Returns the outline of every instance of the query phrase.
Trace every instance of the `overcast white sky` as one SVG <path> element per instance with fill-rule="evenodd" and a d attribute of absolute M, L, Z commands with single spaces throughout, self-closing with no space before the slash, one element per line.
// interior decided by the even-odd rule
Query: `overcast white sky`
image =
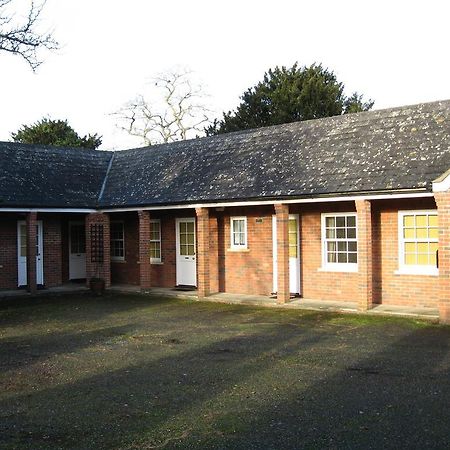
<path fill-rule="evenodd" d="M 224 2 L 185 0 L 48 0 L 42 18 L 42 26 L 54 29 L 54 35 L 61 45 L 60 51 L 46 55 L 44 64 L 34 74 L 20 58 L 0 53 L 1 80 L 0 87 L 0 140 L 9 140 L 11 132 L 44 116 L 65 119 L 81 134 L 97 132 L 103 136 L 102 150 L 129 148 L 140 144 L 117 129 L 110 114 L 144 89 L 144 84 L 151 76 L 177 65 L 186 66 L 193 70 L 206 88 L 217 115 L 236 106 L 243 91 L 260 80 L 267 69 L 276 65 L 291 65 L 297 60 L 303 65 L 318 62 L 335 71 L 339 80 L 345 83 L 347 92 L 357 91 L 375 100 L 375 109 L 450 98 L 450 1 L 350 1 L 228 0 Z"/>

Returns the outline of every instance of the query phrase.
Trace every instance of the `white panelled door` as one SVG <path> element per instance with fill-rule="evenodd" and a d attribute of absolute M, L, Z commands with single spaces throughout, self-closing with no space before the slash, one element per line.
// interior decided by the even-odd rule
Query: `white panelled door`
<path fill-rule="evenodd" d="M 176 285 L 197 286 L 196 273 L 196 241 L 195 218 L 181 218 L 176 220 Z"/>
<path fill-rule="evenodd" d="M 27 246 L 26 242 L 27 236 L 26 221 L 18 221 L 17 231 L 18 245 L 18 286 L 27 286 Z M 37 221 L 36 228 L 36 282 L 39 286 L 44 284 L 43 262 L 43 228 L 42 221 Z"/>
<path fill-rule="evenodd" d="M 82 222 L 69 222 L 69 279 L 73 280 L 86 278 L 86 257 L 85 224 Z"/>
<path fill-rule="evenodd" d="M 299 228 L 299 215 L 289 215 L 289 269 L 290 291 L 291 294 L 301 294 L 300 285 L 300 251 Z M 276 216 L 274 215 L 272 219 L 273 243 L 273 292 L 277 292 L 277 227 Z"/>

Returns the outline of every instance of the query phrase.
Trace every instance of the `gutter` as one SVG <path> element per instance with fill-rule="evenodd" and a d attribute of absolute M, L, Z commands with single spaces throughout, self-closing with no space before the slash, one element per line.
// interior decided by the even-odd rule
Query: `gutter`
<path fill-rule="evenodd" d="M 102 185 L 97 201 L 99 203 L 104 193 L 104 192 L 110 171 L 115 157 L 115 152 L 113 152 L 106 171 L 104 180 L 103 181 Z"/>

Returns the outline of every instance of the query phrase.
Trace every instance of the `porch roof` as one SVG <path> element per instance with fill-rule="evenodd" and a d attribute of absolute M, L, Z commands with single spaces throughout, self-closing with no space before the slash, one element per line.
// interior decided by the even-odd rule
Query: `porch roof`
<path fill-rule="evenodd" d="M 0 142 L 0 208 L 9 206 L 72 207 L 125 207 L 225 201 L 301 198 L 325 196 L 355 195 L 361 193 L 398 193 L 406 190 L 428 192 L 432 191 L 432 182 L 450 167 L 450 100 L 293 123 L 131 150 L 107 152 L 26 145 Z"/>

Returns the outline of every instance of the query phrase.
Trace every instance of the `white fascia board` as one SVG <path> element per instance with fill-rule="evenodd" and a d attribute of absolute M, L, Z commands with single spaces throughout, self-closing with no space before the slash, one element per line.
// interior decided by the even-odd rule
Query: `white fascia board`
<path fill-rule="evenodd" d="M 432 184 L 433 188 L 433 192 L 445 192 L 450 191 L 450 169 L 445 172 L 445 173 L 435 180 L 434 180 Z"/>
<path fill-rule="evenodd" d="M 28 212 L 49 213 L 55 212 L 58 213 L 94 213 L 98 211 L 94 209 L 70 208 L 0 208 L 0 212 L 23 212 L 30 213 Z"/>
<path fill-rule="evenodd" d="M 313 203 L 342 202 L 360 200 L 374 200 L 397 199 L 422 198 L 433 197 L 433 192 L 422 191 L 424 192 L 409 192 L 394 194 L 366 195 L 327 197 L 319 197 L 302 199 L 276 200 L 250 201 L 223 202 L 211 203 L 180 204 L 180 205 L 145 206 L 137 207 L 111 208 L 99 209 L 99 212 L 104 212 L 108 213 L 144 210 L 150 211 L 187 209 L 204 208 L 232 207 L 245 206 L 259 206 L 279 204 L 302 204 Z"/>

